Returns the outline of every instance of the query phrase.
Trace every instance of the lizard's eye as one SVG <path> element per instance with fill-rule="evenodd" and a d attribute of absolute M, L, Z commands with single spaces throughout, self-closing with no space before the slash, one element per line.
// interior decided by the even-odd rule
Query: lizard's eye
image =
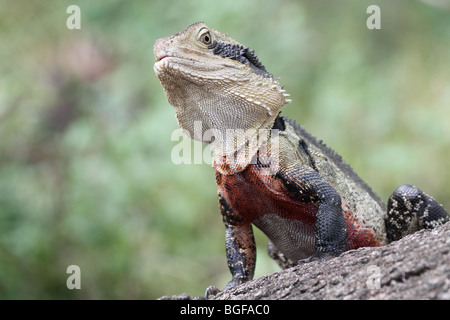
<path fill-rule="evenodd" d="M 209 31 L 207 32 L 206 32 L 200 35 L 199 40 L 202 43 L 208 46 L 211 45 L 212 41 L 212 37 Z"/>

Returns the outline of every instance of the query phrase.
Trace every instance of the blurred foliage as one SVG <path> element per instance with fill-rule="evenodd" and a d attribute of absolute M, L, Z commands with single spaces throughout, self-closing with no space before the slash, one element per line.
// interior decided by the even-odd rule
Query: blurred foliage
<path fill-rule="evenodd" d="M 269 71 L 279 77 L 294 101 L 283 109 L 285 114 L 293 118 L 340 153 L 384 200 L 399 184 L 408 183 L 419 185 L 450 209 L 450 174 L 448 168 L 450 152 L 450 3 L 444 0 L 400 1 L 142 1 L 72 1 L 81 7 L 82 30 L 66 29 L 68 1 L 0 1 L 0 298 L 15 299 L 148 299 L 185 292 L 199 296 L 210 283 L 222 288 L 230 278 L 224 252 L 224 229 L 218 209 L 213 169 L 208 165 L 175 165 L 170 161 L 171 149 L 178 143 L 170 140 L 172 131 L 177 128 L 174 114 L 152 69 L 154 61 L 152 50 L 154 39 L 174 34 L 194 22 L 202 21 L 254 49 Z M 265 253 L 266 238 L 257 231 L 258 253 L 257 276 L 278 270 Z M 368 30 L 366 7 L 376 3 L 381 7 L 381 30 Z M 68 290 L 66 268 L 73 263 L 81 267 L 81 290 Z"/>

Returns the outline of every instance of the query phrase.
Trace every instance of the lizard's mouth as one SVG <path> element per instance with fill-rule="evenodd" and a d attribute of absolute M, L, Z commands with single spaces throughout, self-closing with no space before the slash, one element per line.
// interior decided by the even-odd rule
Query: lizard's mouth
<path fill-rule="evenodd" d="M 159 62 L 166 58 L 170 57 L 170 56 L 166 50 L 156 50 L 154 51 L 155 57 L 156 62 Z"/>
<path fill-rule="evenodd" d="M 176 61 L 171 61 L 174 60 L 178 60 L 173 56 L 169 55 L 165 53 L 161 53 L 161 54 L 155 56 L 156 61 L 154 65 L 154 69 L 155 73 L 159 76 L 161 74 L 166 72 L 167 71 L 177 69 L 177 65 Z"/>
<path fill-rule="evenodd" d="M 160 55 L 162 56 L 158 56 L 156 59 L 156 62 L 159 62 L 164 59 L 170 57 L 167 55 Z"/>
<path fill-rule="evenodd" d="M 159 52 L 161 53 L 155 55 L 155 59 L 156 61 L 154 65 L 154 70 L 157 75 L 158 75 L 164 72 L 168 66 L 168 58 L 170 58 L 170 57 L 167 53 L 163 52 Z"/>

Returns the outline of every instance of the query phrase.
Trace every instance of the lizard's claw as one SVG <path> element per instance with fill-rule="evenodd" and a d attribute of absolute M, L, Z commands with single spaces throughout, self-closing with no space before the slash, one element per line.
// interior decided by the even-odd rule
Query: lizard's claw
<path fill-rule="evenodd" d="M 206 291 L 205 292 L 205 299 L 207 300 L 218 294 L 220 291 L 217 287 L 210 285 L 212 286 L 207 287 Z"/>
<path fill-rule="evenodd" d="M 241 278 L 237 277 L 234 277 L 225 287 L 222 291 L 224 291 L 231 289 L 245 282 L 245 280 Z M 217 287 L 213 286 L 210 286 L 206 289 L 205 294 L 205 298 L 208 299 L 216 295 L 221 292 Z"/>

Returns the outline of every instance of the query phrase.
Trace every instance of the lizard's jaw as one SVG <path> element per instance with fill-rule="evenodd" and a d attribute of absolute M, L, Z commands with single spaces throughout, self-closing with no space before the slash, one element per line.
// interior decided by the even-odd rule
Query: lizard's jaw
<path fill-rule="evenodd" d="M 155 74 L 159 77 L 169 68 L 171 67 L 170 60 L 171 60 L 175 57 L 174 56 L 162 49 L 161 49 L 158 41 L 165 40 L 163 39 L 159 39 L 155 44 L 154 51 L 155 59 L 156 61 L 154 65 L 154 70 Z"/>
<path fill-rule="evenodd" d="M 160 78 L 167 69 L 170 68 L 170 59 L 172 59 L 173 58 L 165 54 L 164 54 L 159 57 L 158 56 L 154 65 L 154 71 L 156 75 Z"/>

